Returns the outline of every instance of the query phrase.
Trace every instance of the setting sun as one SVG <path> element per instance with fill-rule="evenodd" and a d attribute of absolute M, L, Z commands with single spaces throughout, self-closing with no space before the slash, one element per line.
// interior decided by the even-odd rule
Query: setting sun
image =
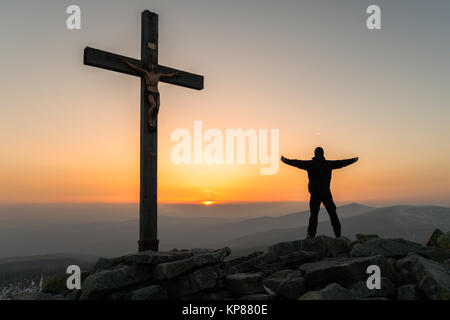
<path fill-rule="evenodd" d="M 216 202 L 212 201 L 208 201 L 210 200 L 206 201 L 203 201 L 202 204 L 207 206 L 212 205 Z"/>

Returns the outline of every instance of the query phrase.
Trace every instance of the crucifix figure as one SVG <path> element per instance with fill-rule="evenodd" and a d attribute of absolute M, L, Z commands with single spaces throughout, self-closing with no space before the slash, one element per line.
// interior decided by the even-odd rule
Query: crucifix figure
<path fill-rule="evenodd" d="M 137 66 L 124 59 L 122 61 L 132 68 L 137 71 L 143 76 L 145 80 L 148 93 L 148 100 L 150 105 L 149 114 L 149 124 L 152 129 L 156 127 L 156 119 L 159 112 L 160 102 L 160 96 L 158 88 L 158 84 L 161 77 L 171 78 L 179 75 L 179 72 L 168 73 L 168 74 L 159 73 L 155 66 L 150 62 L 147 69 L 144 69 Z"/>
<path fill-rule="evenodd" d="M 87 47 L 84 51 L 84 64 L 139 77 L 141 78 L 140 156 L 140 210 L 139 251 L 145 251 L 149 250 L 158 251 L 157 226 L 157 117 L 159 109 L 158 81 L 193 89 L 202 90 L 204 80 L 202 76 L 158 65 L 158 15 L 149 11 L 144 11 L 142 15 L 141 38 L 141 60 L 134 59 Z"/>

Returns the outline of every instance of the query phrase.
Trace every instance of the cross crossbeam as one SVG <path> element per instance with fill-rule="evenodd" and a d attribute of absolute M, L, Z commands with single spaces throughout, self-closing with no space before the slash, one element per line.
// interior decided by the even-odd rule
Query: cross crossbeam
<path fill-rule="evenodd" d="M 142 61 L 108 52 L 88 47 L 86 47 L 84 51 L 84 64 L 90 66 L 96 67 L 130 75 L 141 77 L 141 75 L 134 69 L 123 63 L 124 59 L 139 67 L 143 68 L 147 67 Z M 165 74 L 177 72 L 180 74 L 176 77 L 172 78 L 161 78 L 160 82 L 164 82 L 170 84 L 198 90 L 202 90 L 204 80 L 203 76 L 160 65 L 158 65 L 158 71 Z"/>

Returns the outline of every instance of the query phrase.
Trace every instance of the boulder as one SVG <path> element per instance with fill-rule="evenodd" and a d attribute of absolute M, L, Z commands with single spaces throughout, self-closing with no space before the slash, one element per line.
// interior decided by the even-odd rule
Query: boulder
<path fill-rule="evenodd" d="M 65 299 L 68 300 L 78 300 L 81 294 L 81 290 L 72 290 L 71 292 L 66 295 L 65 294 Z"/>
<path fill-rule="evenodd" d="M 413 284 L 407 284 L 409 285 L 404 285 L 399 287 L 397 290 L 397 300 L 419 300 L 420 296 L 419 291 L 417 285 Z"/>
<path fill-rule="evenodd" d="M 350 255 L 353 257 L 365 257 L 370 256 L 381 255 L 387 258 L 391 257 L 394 258 L 400 258 L 404 257 L 410 253 L 413 252 L 424 255 L 426 254 L 425 248 L 418 244 L 413 242 L 401 239 L 373 239 L 362 243 L 354 245 L 351 251 Z"/>
<path fill-rule="evenodd" d="M 437 246 L 441 248 L 450 249 L 450 232 L 449 232 L 442 234 L 437 240 Z"/>
<path fill-rule="evenodd" d="M 410 272 L 405 269 L 401 269 L 399 273 L 399 279 L 398 283 L 399 285 L 416 284 L 417 282 L 415 276 Z"/>
<path fill-rule="evenodd" d="M 297 267 L 305 262 L 319 260 L 319 255 L 314 252 L 297 249 L 295 246 L 296 241 L 292 242 L 281 243 L 269 248 L 267 252 L 254 256 L 240 263 L 236 263 L 233 268 L 239 273 L 245 273 L 253 271 L 267 271 L 271 273 L 278 270 L 283 269 L 283 267 Z M 287 248 L 291 247 L 292 251 Z"/>
<path fill-rule="evenodd" d="M 324 288 L 320 290 L 307 292 L 300 297 L 299 300 L 353 300 L 354 298 L 351 291 L 347 289 L 336 283 L 333 283 L 328 285 Z"/>
<path fill-rule="evenodd" d="M 190 273 L 182 276 L 167 280 L 161 283 L 161 286 L 165 287 L 167 291 L 169 299 L 179 299 L 179 298 L 195 294 L 201 291 L 214 288 L 218 286 L 219 275 L 217 271 L 214 267 L 210 266 L 206 266 Z"/>
<path fill-rule="evenodd" d="M 102 299 L 110 292 L 119 290 L 151 279 L 151 269 L 146 266 L 123 266 L 116 269 L 100 271 L 90 275 L 86 278 L 82 284 L 82 290 L 80 298 L 81 300 L 92 299 Z"/>
<path fill-rule="evenodd" d="M 296 251 L 280 257 L 280 261 L 282 265 L 293 267 L 297 267 L 304 263 L 312 261 L 319 260 L 319 256 L 316 252 L 300 250 L 301 251 Z"/>
<path fill-rule="evenodd" d="M 397 262 L 397 268 L 406 270 L 414 276 L 419 288 L 425 295 L 428 299 L 435 300 L 450 300 L 450 267 L 446 265 L 427 259 L 416 254 L 411 254 Z"/>
<path fill-rule="evenodd" d="M 239 273 L 237 274 L 230 275 L 226 277 L 227 289 L 237 295 L 240 296 L 248 295 L 258 293 L 265 293 L 262 282 L 262 273 Z"/>
<path fill-rule="evenodd" d="M 297 300 L 302 294 L 306 292 L 306 283 L 300 271 L 286 270 L 281 270 L 274 273 L 268 277 L 263 279 L 263 285 L 267 288 L 274 293 L 287 299 L 293 300 Z"/>
<path fill-rule="evenodd" d="M 450 267 L 450 259 L 448 259 L 444 261 L 443 264 L 444 264 Z"/>
<path fill-rule="evenodd" d="M 350 251 L 349 241 L 343 238 L 333 238 L 325 236 L 320 236 L 312 238 L 289 242 L 284 242 L 276 244 L 268 248 L 268 253 L 276 257 L 284 256 L 296 251 L 310 251 L 314 252 L 318 254 L 320 258 L 333 257 L 346 253 Z"/>
<path fill-rule="evenodd" d="M 444 233 L 439 229 L 435 229 L 428 237 L 424 243 L 425 246 L 436 246 L 437 244 L 437 239 Z"/>
<path fill-rule="evenodd" d="M 356 234 L 356 238 L 357 240 L 362 242 L 370 240 L 379 238 L 379 236 L 375 234 Z"/>
<path fill-rule="evenodd" d="M 392 282 L 392 281 L 385 277 L 381 277 L 380 282 L 380 289 L 368 289 L 366 281 L 360 281 L 354 284 L 348 288 L 352 291 L 353 295 L 358 298 L 371 298 L 378 297 L 389 298 L 393 298 L 396 292 L 396 288 Z"/>
<path fill-rule="evenodd" d="M 358 281 L 365 281 L 369 275 L 366 273 L 368 265 L 376 265 L 380 267 L 382 275 L 395 283 L 398 279 L 398 275 L 396 271 L 386 260 L 383 256 L 379 255 L 378 256 L 368 257 L 349 258 L 345 257 L 328 258 L 317 262 L 303 264 L 299 269 L 303 272 L 308 287 L 313 289 L 334 282 L 344 286 L 348 286 Z"/>
<path fill-rule="evenodd" d="M 226 256 L 227 256 L 231 253 L 230 249 L 226 247 L 222 249 L 217 250 L 194 255 L 186 259 L 163 263 L 156 265 L 152 273 L 152 279 L 157 280 L 170 279 L 182 274 L 187 273 L 195 269 L 208 265 L 216 264 L 222 262 Z"/>
<path fill-rule="evenodd" d="M 437 262 L 442 263 L 447 260 L 450 259 L 450 249 L 431 246 L 429 247 L 425 247 L 425 254 L 421 254 L 426 258 L 428 258 Z"/>
<path fill-rule="evenodd" d="M 100 271 L 113 269 L 115 264 L 114 260 L 113 259 L 101 258 L 103 257 L 99 258 L 90 272 L 92 274 Z"/>
<path fill-rule="evenodd" d="M 131 293 L 131 300 L 163 300 L 169 298 L 165 289 L 158 285 L 152 285 L 146 287 L 135 290 Z"/>
<path fill-rule="evenodd" d="M 165 263 L 179 260 L 186 259 L 200 253 L 193 250 L 180 250 L 182 251 L 175 250 L 164 252 L 147 251 L 136 253 L 131 254 L 119 257 L 113 258 L 111 262 L 114 265 L 120 264 L 131 265 L 144 265 L 153 266 L 161 263 Z M 108 263 L 104 261 L 101 263 L 105 264 Z"/>
<path fill-rule="evenodd" d="M 52 294 L 40 292 L 34 292 L 32 293 L 24 293 L 16 294 L 11 296 L 11 300 L 66 300 L 63 294 Z"/>

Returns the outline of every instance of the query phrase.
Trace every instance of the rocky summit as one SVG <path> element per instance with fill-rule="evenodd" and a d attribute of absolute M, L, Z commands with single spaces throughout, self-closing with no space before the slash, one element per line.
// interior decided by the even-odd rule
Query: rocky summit
<path fill-rule="evenodd" d="M 17 295 L 16 299 L 117 300 L 161 300 L 165 299 L 204 300 L 236 299 L 243 300 L 369 300 L 373 299 L 410 300 L 450 300 L 450 249 L 448 244 L 449 234 L 437 230 L 432 233 L 424 245 L 400 239 L 382 239 L 375 235 L 358 235 L 357 240 L 353 242 L 345 238 L 336 239 L 320 235 L 315 238 L 275 244 L 264 251 L 256 251 L 246 256 L 229 259 L 230 249 L 226 247 L 218 250 L 197 249 L 189 250 L 173 250 L 166 252 L 142 252 L 110 259 L 100 259 L 91 270 L 83 273 L 81 290 L 69 291 L 64 285 L 68 275 L 47 279 L 40 293 L 23 297 Z M 379 288 L 368 285 L 372 273 L 367 268 L 374 265 L 379 268 Z"/>

